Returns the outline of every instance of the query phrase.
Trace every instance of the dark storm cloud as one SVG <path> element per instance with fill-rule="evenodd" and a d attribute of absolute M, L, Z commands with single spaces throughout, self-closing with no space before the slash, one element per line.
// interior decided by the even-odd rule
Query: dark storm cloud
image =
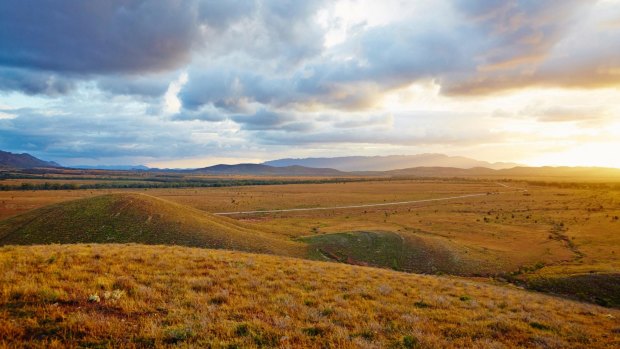
<path fill-rule="evenodd" d="M 56 96 L 65 94 L 71 91 L 75 88 L 75 82 L 73 79 L 57 74 L 49 72 L 33 72 L 25 69 L 9 68 L 4 68 L 0 67 L 0 91 L 17 91 L 29 95 L 34 95 L 41 94 L 51 96 Z"/>
<path fill-rule="evenodd" d="M 187 66 L 196 51 L 206 56 L 214 55 L 218 56 L 240 51 L 260 59 L 277 58 L 280 68 L 293 64 L 308 56 L 321 53 L 323 33 L 312 17 L 324 1 L 238 0 L 227 1 L 211 0 L 117 0 L 95 1 L 71 0 L 60 1 L 46 0 L 0 1 L 0 67 L 6 67 L 0 73 L 0 89 L 20 91 L 26 93 L 55 95 L 69 92 L 74 80 L 97 80 L 100 88 L 111 93 L 144 96 L 161 96 L 165 90 L 164 84 L 171 82 L 156 78 L 149 81 L 145 74 L 170 71 Z"/>
<path fill-rule="evenodd" d="M 231 23 L 244 18 L 256 11 L 258 4 L 256 0 L 228 0 L 224 1 L 220 0 L 204 0 L 200 1 L 197 1 L 198 11 L 201 21 L 207 23 L 211 28 L 222 29 Z"/>
<path fill-rule="evenodd" d="M 198 33 L 195 1 L 137 0 L 117 0 L 95 1 L 69 0 L 58 1 L 50 0 L 18 0 L 0 2 L 0 65 L 26 68 L 78 73 L 104 73 L 158 71 L 173 68 L 189 59 L 190 50 Z"/>
<path fill-rule="evenodd" d="M 209 30 L 219 32 L 227 30 L 236 22 L 245 19 L 252 19 L 253 23 L 255 32 L 265 32 L 270 43 L 265 49 L 275 54 L 302 57 L 310 51 L 319 52 L 322 44 L 321 35 L 311 23 L 309 18 L 321 5 L 323 1 L 263 1 L 241 0 L 228 1 L 202 0 L 117 0 L 95 1 L 71 0 L 18 0 L 0 2 L 0 65 L 4 66 L 86 74 L 130 73 L 169 70 L 188 62 L 193 48 L 209 48 L 210 44 L 203 39 L 218 39 L 208 36 Z M 252 37 L 253 32 L 245 32 L 245 37 Z M 315 35 L 315 40 L 307 40 L 311 35 Z"/>

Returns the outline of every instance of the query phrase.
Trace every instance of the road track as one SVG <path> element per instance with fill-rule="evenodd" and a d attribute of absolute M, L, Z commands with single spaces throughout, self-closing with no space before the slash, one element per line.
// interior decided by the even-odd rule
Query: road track
<path fill-rule="evenodd" d="M 365 208 L 410 204 L 434 202 L 455 200 L 474 197 L 486 196 L 492 193 L 475 193 L 463 195 L 439 198 L 405 201 L 382 203 L 352 205 L 342 206 L 322 207 L 300 208 L 286 209 L 264 210 L 245 211 L 227 212 L 222 212 L 214 213 L 212 214 L 223 216 L 230 215 L 259 214 L 293 212 L 309 211 L 330 210 L 346 209 Z M 500 183 L 495 183 L 503 187 L 520 191 L 527 191 L 526 189 L 513 187 Z M 500 194 L 510 192 L 494 192 Z"/>

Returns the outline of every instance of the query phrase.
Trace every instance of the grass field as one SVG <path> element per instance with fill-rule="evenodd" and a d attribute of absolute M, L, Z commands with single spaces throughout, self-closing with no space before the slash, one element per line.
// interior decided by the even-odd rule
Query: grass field
<path fill-rule="evenodd" d="M 501 286 L 478 283 L 458 278 L 416 275 L 379 269 L 246 253 L 189 248 L 136 245 L 52 245 L 44 246 L 0 248 L 0 347 L 64 348 L 69 347 L 141 347 L 164 346 L 230 348 L 285 347 L 332 348 L 510 348 L 517 347 L 567 348 L 610 348 L 620 345 L 619 311 Z"/>
<path fill-rule="evenodd" d="M 131 240 L 124 233 L 116 235 L 116 239 L 105 240 L 100 233 L 95 240 L 76 239 L 73 235 L 54 242 L 103 242 L 180 243 L 184 245 L 240 249 L 374 266 L 416 272 L 470 276 L 494 276 L 536 289 L 617 307 L 617 299 L 620 244 L 620 192 L 576 187 L 539 186 L 518 182 L 504 182 L 513 187 L 526 188 L 527 192 L 506 188 L 488 180 L 436 180 L 389 180 L 362 182 L 231 187 L 217 188 L 38 191 L 0 192 L 0 217 L 9 217 L 25 213 L 20 219 L 16 217 L 0 222 L 4 229 L 16 229 L 16 222 L 30 221 L 28 214 L 37 215 L 50 209 L 49 205 L 113 193 L 141 193 L 164 200 L 168 211 L 173 204 L 175 214 L 159 215 L 160 205 L 148 206 L 152 214 L 140 213 L 144 208 L 135 207 L 134 214 L 117 221 L 115 227 L 121 227 L 121 232 L 138 229 L 145 229 L 147 238 Z M 162 240 L 155 237 L 164 230 L 169 234 L 179 234 L 179 230 L 172 227 L 182 220 L 184 232 L 209 231 L 203 228 L 213 220 L 268 238 L 261 248 L 256 248 L 252 239 L 241 239 L 234 245 L 220 240 L 216 243 L 205 238 L 198 244 L 187 238 L 185 243 L 170 238 Z M 448 197 L 474 193 L 500 193 L 448 201 L 351 209 L 287 212 L 213 217 L 207 213 L 221 212 L 321 207 L 383 203 Z M 41 219 L 29 228 L 50 239 L 49 228 L 84 233 L 80 226 L 66 226 L 70 220 Z M 592 280 L 601 285 L 590 292 L 577 286 L 584 280 Z M 103 231 L 106 224 L 96 218 L 92 223 L 92 231 Z M 74 217 L 63 211 L 47 214 L 56 217 Z M 150 215 L 158 224 L 145 224 Z M 182 219 L 174 216 L 183 211 Z"/>

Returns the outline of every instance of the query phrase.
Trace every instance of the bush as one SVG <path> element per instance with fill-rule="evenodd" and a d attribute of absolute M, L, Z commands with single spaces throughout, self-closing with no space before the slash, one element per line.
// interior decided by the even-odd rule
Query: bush
<path fill-rule="evenodd" d="M 419 340 L 417 338 L 410 335 L 408 335 L 403 337 L 402 342 L 403 346 L 408 349 L 417 348 L 420 346 Z"/>
<path fill-rule="evenodd" d="M 531 322 L 530 325 L 533 328 L 541 330 L 547 331 L 551 330 L 551 327 L 547 325 L 537 322 Z"/>
<path fill-rule="evenodd" d="M 429 308 L 430 306 L 431 305 L 422 301 L 417 301 L 419 302 L 415 302 L 414 305 L 415 306 L 418 308 Z"/>
<path fill-rule="evenodd" d="M 324 333 L 323 329 L 316 327 L 308 327 L 308 328 L 301 329 L 303 333 L 310 336 L 319 336 L 323 334 Z"/>
<path fill-rule="evenodd" d="M 236 327 L 235 332 L 235 334 L 238 336 L 246 336 L 250 333 L 249 326 L 246 324 L 240 324 Z"/>
<path fill-rule="evenodd" d="M 178 327 L 176 328 L 171 328 L 167 329 L 164 333 L 164 337 L 165 337 L 164 341 L 169 344 L 175 344 L 179 342 L 185 341 L 195 336 L 195 334 L 192 329 L 184 327 Z"/>

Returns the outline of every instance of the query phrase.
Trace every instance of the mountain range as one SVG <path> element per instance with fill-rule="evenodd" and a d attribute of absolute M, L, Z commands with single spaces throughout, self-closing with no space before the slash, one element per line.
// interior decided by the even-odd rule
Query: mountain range
<path fill-rule="evenodd" d="M 417 155 L 370 156 L 358 156 L 327 158 L 284 159 L 270 161 L 260 164 L 246 163 L 230 165 L 222 164 L 194 169 L 159 169 L 142 166 L 85 166 L 80 169 L 145 171 L 156 172 L 174 172 L 194 174 L 217 175 L 310 176 L 333 177 L 358 175 L 365 176 L 426 177 L 487 177 L 506 176 L 529 177 L 573 177 L 620 178 L 620 169 L 610 168 L 576 167 L 527 167 L 512 163 L 492 163 L 468 158 L 438 154 L 421 154 Z M 0 169 L 25 169 L 46 168 L 50 171 L 55 168 L 59 171 L 69 170 L 55 162 L 42 160 L 26 153 L 17 154 L 0 150 Z"/>
<path fill-rule="evenodd" d="M 343 171 L 386 171 L 409 168 L 420 167 L 449 167 L 467 169 L 481 167 L 493 169 L 505 169 L 520 166 L 519 164 L 513 163 L 498 162 L 494 163 L 458 156 L 449 156 L 442 154 L 419 154 L 415 155 L 366 156 L 355 156 L 324 158 L 293 158 L 281 159 L 264 162 L 263 164 L 277 167 L 294 166 L 301 166 L 317 168 L 331 168 Z"/>
<path fill-rule="evenodd" d="M 29 154 L 25 153 L 19 154 L 9 152 L 1 151 L 0 149 L 0 167 L 11 168 L 23 169 L 27 168 L 50 167 L 62 167 L 58 163 L 51 161 L 45 161 L 37 158 Z"/>
<path fill-rule="evenodd" d="M 279 175 L 302 176 L 335 176 L 344 175 L 347 174 L 341 171 L 329 168 L 313 168 L 301 166 L 290 166 L 278 167 L 261 164 L 253 164 L 249 163 L 247 164 L 225 165 L 221 164 L 208 167 L 191 170 L 188 172 L 203 174 L 212 174 L 243 175 Z"/>

